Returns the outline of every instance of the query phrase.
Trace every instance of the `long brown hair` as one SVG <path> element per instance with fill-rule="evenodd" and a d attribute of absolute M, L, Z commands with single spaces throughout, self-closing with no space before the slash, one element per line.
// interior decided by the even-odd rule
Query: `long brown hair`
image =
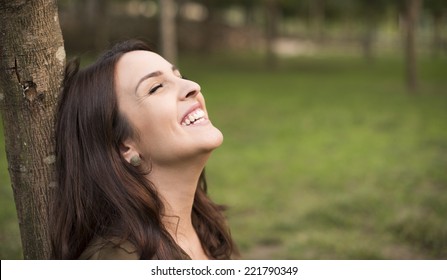
<path fill-rule="evenodd" d="M 56 168 L 58 176 L 58 187 L 56 191 L 51 220 L 51 233 L 54 258 L 59 259 L 77 259 L 93 239 L 99 237 L 108 238 L 112 237 L 131 242 L 137 249 L 141 259 L 180 259 L 186 257 L 180 248 L 174 241 L 161 222 L 164 206 L 151 182 L 146 179 L 145 173 L 128 163 L 121 155 L 120 148 L 122 141 L 129 137 L 136 137 L 135 133 L 124 116 L 119 112 L 114 80 L 116 63 L 124 53 L 136 50 L 152 50 L 144 43 L 137 40 L 130 40 L 116 45 L 90 66 L 80 70 L 78 60 L 67 64 L 56 120 Z M 199 180 L 193 204 L 192 221 L 202 243 L 204 249 L 210 258 L 221 259 L 229 259 L 237 251 L 231 238 L 221 207 L 212 202 L 206 193 L 207 187 L 203 170 Z"/>

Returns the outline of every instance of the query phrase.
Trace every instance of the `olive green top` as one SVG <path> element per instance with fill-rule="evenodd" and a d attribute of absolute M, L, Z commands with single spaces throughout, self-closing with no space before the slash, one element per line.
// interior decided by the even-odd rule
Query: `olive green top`
<path fill-rule="evenodd" d="M 140 259 L 140 255 L 138 254 L 137 250 L 133 244 L 128 241 L 121 242 L 117 239 L 113 239 L 95 238 L 89 245 L 79 257 L 80 260 L 136 260 Z"/>
<path fill-rule="evenodd" d="M 118 238 L 107 238 L 97 237 L 91 242 L 79 257 L 80 260 L 140 260 L 140 255 L 137 249 L 131 242 L 127 241 L 122 241 Z M 183 256 L 183 260 L 191 260 L 190 256 L 187 254 L 179 247 Z"/>

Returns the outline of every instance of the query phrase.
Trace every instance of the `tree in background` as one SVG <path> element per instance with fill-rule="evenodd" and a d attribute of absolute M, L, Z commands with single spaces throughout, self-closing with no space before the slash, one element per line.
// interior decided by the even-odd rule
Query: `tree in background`
<path fill-rule="evenodd" d="M 404 10 L 405 30 L 404 28 L 405 36 L 405 57 L 406 65 L 405 69 L 406 85 L 410 92 L 415 92 L 418 88 L 417 60 L 416 45 L 416 32 L 417 22 L 421 8 L 422 0 L 405 0 L 404 6 Z"/>
<path fill-rule="evenodd" d="M 361 42 L 364 57 L 367 61 L 371 62 L 374 55 L 374 51 L 373 47 L 376 36 L 379 26 L 380 20 L 383 20 L 386 11 L 387 5 L 390 3 L 386 0 L 377 0 L 373 1 L 365 0 L 355 0 L 353 4 L 355 7 L 354 12 L 358 12 L 359 19 L 363 24 L 363 34 Z"/>
<path fill-rule="evenodd" d="M 435 56 L 440 54 L 443 50 L 443 44 L 442 31 L 443 21 L 445 24 L 445 20 L 447 16 L 447 0 L 425 0 L 425 5 L 427 10 L 431 16 L 433 21 L 433 32 L 432 47 L 432 51 Z"/>
<path fill-rule="evenodd" d="M 265 27 L 266 49 L 266 62 L 268 68 L 273 69 L 277 67 L 278 59 L 276 55 L 274 50 L 274 46 L 275 40 L 278 35 L 278 26 L 280 18 L 279 9 L 277 0 L 264 0 L 265 22 Z"/>
<path fill-rule="evenodd" d="M 326 4 L 325 0 L 310 0 L 309 2 L 308 0 L 309 6 L 309 20 L 311 29 L 314 36 L 314 40 L 319 43 L 323 43 L 325 35 L 324 33 L 325 17 Z"/>
<path fill-rule="evenodd" d="M 65 63 L 65 53 L 63 40 L 59 23 L 56 0 L 39 0 L 31 1 L 9 0 L 0 0 L 0 106 L 4 125 L 5 141 L 10 174 L 21 234 L 23 253 L 24 259 L 47 259 L 51 257 L 48 229 L 49 203 L 52 191 L 56 186 L 54 167 L 55 162 L 53 128 L 55 109 Z"/>
<path fill-rule="evenodd" d="M 176 19 L 177 9 L 175 0 L 159 0 L 160 11 L 159 18 L 160 16 L 159 22 L 160 34 L 161 52 L 164 57 L 169 61 L 174 64 L 176 64 L 177 58 L 177 36 Z"/>

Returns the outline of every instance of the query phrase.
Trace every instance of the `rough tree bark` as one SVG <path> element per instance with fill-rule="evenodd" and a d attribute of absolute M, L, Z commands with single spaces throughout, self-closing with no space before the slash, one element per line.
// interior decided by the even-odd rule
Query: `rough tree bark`
<path fill-rule="evenodd" d="M 49 244 L 48 227 L 49 203 L 51 196 L 52 189 L 56 187 L 55 179 L 54 164 L 55 159 L 53 129 L 55 108 L 65 63 L 65 52 L 61 30 L 59 25 L 58 12 L 56 0 L 0 0 L 0 107 L 4 124 L 5 142 L 10 175 L 19 222 L 24 259 L 49 259 L 52 255 Z"/>

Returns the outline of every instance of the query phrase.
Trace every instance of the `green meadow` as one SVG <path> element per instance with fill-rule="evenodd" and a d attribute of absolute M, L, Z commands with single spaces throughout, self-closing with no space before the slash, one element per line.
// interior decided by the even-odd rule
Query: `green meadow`
<path fill-rule="evenodd" d="M 212 122 L 224 133 L 224 144 L 212 154 L 207 166 L 207 174 L 210 194 L 217 202 L 228 206 L 227 214 L 233 235 L 240 249 L 243 259 L 447 259 L 447 58 L 419 57 L 420 90 L 416 93 L 407 94 L 403 81 L 403 60 L 399 57 L 380 57 L 370 63 L 356 56 L 322 56 L 282 59 L 274 70 L 266 68 L 262 60 L 254 55 L 222 55 L 206 58 L 196 55 L 183 56 L 179 64 L 183 75 L 201 84 Z M 21 258 L 20 240 L 5 156 L 3 134 L 0 132 L 0 259 Z"/>

